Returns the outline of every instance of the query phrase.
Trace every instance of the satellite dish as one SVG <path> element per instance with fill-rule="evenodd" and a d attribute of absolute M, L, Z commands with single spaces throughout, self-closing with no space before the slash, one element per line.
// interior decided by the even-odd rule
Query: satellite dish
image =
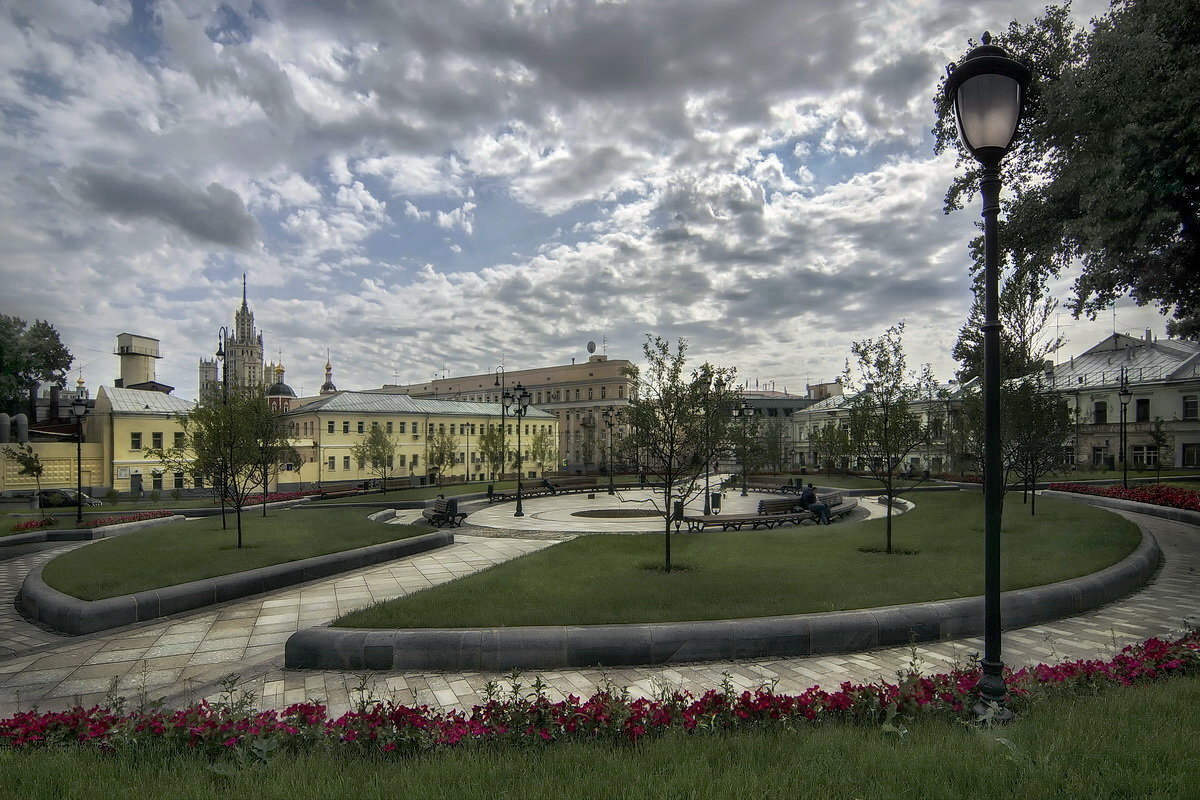
<path fill-rule="evenodd" d="M 589 354 L 594 354 L 596 349 L 596 345 L 594 341 L 588 341 L 586 348 Z"/>

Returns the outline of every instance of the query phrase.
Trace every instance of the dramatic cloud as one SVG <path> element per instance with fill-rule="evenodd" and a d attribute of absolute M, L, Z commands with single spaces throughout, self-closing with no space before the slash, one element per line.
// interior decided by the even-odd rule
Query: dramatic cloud
<path fill-rule="evenodd" d="M 931 361 L 943 377 L 953 369 L 948 352 L 970 302 L 966 249 L 978 211 L 944 217 L 941 197 L 953 174 L 953 161 L 931 154 L 931 97 L 943 68 L 972 35 L 1041 13 L 1041 0 L 1015 0 L 971 6 L 947 0 L 831 4 L 814 0 L 536 0 L 498 4 L 463 0 L 96 0 L 14 0 L 0 18 L 0 311 L 50 319 L 61 329 L 90 385 L 112 380 L 111 338 L 123 329 L 163 339 L 159 379 L 194 397 L 197 359 L 212 354 L 216 327 L 230 323 L 244 273 L 270 358 L 283 357 L 291 384 L 310 393 L 319 385 L 328 348 L 339 387 L 363 388 L 454 373 L 567 362 L 589 339 L 607 343 L 610 356 L 637 358 L 646 332 L 692 339 L 692 353 L 795 391 L 839 374 L 851 343 L 906 317 L 911 362 Z M 1114 322 L 1124 329 L 1156 323 L 1151 312 L 1122 307 Z M 1072 347 L 1086 346 L 1103 325 L 1069 321 Z M 1103 0 L 1085 0 L 1074 7 L 1080 22 L 1104 9 Z"/>

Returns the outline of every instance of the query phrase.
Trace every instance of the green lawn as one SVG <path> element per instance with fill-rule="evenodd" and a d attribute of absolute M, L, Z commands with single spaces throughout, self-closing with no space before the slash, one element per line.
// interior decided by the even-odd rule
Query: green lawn
<path fill-rule="evenodd" d="M 649 568 L 663 561 L 663 535 L 592 535 L 577 538 L 453 582 L 349 614 L 336 622 L 339 626 L 392 628 L 505 626 L 716 619 L 841 610 L 982 594 L 982 493 L 962 491 L 916 495 L 916 510 L 894 518 L 894 546 L 920 552 L 916 556 L 860 552 L 858 547 L 884 547 L 884 520 L 826 526 L 794 526 L 772 531 L 684 534 L 673 536 L 673 562 L 688 569 L 665 574 Z M 1004 589 L 1044 584 L 1093 572 L 1124 558 L 1141 541 L 1137 526 L 1114 514 L 1071 501 L 1040 500 L 1037 517 L 1031 517 L 1018 496 L 1009 495 L 1005 517 Z"/>
<path fill-rule="evenodd" d="M 964 800 L 971 797 L 1004 800 L 1096 800 L 1100 798 L 1145 798 L 1185 800 L 1196 797 L 1196 775 L 1200 773 L 1200 678 L 1192 675 L 1150 685 L 1106 690 L 1094 696 L 1062 697 L 1041 703 L 1004 728 L 986 730 L 942 720 L 899 721 L 908 732 L 902 737 L 875 726 L 832 723 L 786 730 L 775 727 L 729 733 L 675 734 L 629 746 L 604 742 L 571 743 L 538 747 L 468 746 L 406 758 L 321 752 L 275 756 L 264 762 L 224 760 L 215 767 L 201 755 L 151 747 L 110 754 L 84 747 L 16 753 L 0 751 L 6 797 L 49 800 L 136 796 L 141 800 L 275 799 L 440 800 L 447 797 L 504 800 L 641 800 L 645 798 L 690 798 L 694 800 L 773 800 L 779 798 L 889 800 Z"/>
<path fill-rule="evenodd" d="M 47 563 L 42 576 L 50 586 L 82 599 L 93 600 L 192 581 L 408 537 L 432 530 L 427 526 L 391 525 L 369 521 L 363 509 L 276 510 L 264 518 L 249 510 L 242 512 L 244 548 L 236 549 L 236 530 L 230 514 L 230 529 L 222 532 L 220 516 L 177 522 L 94 543 L 59 556 Z"/>

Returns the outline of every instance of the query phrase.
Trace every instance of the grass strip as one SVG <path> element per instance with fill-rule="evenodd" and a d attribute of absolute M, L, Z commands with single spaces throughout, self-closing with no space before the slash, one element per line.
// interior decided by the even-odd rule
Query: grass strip
<path fill-rule="evenodd" d="M 45 565 L 42 577 L 52 588 L 88 601 L 168 586 L 405 538 L 432 530 L 427 526 L 382 524 L 369 520 L 362 509 L 332 509 L 295 511 L 282 509 L 263 516 L 243 511 L 243 548 L 236 548 L 236 527 L 231 514 L 228 530 L 221 530 L 221 516 L 195 519 L 140 531 L 100 541 L 56 557 Z"/>
<path fill-rule="evenodd" d="M 134 786 L 140 800 L 192 800 L 330 798 L 431 800 L 449 797 L 537 800 L 617 800 L 662 797 L 710 800 L 781 798 L 785 797 L 950 800 L 978 797 L 1066 800 L 1104 798 L 1193 799 L 1200 758 L 1194 743 L 1200 735 L 1200 676 L 1187 676 L 1147 685 L 1103 690 L 1092 696 L 1063 696 L 1044 701 L 1004 728 L 982 729 L 940 719 L 902 720 L 891 730 L 876 725 L 839 723 L 783 729 L 777 726 L 731 733 L 674 734 L 628 746 L 609 742 L 578 742 L 545 747 L 469 747 L 401 759 L 323 751 L 211 762 L 203 756 L 150 746 L 113 755 L 82 748 L 0 753 L 5 796 L 42 800 L 127 796 Z"/>
<path fill-rule="evenodd" d="M 663 535 L 586 535 L 414 595 L 352 612 L 336 621 L 337 626 L 376 628 L 468 627 L 655 622 L 750 617 L 853 609 L 982 594 L 982 494 L 977 492 L 937 492 L 917 497 L 915 510 L 894 518 L 894 546 L 919 552 L 906 556 L 864 552 L 857 548 L 883 548 L 884 521 L 789 527 L 770 531 L 685 534 L 673 537 L 673 561 L 686 569 L 666 574 L 653 570 L 663 559 Z M 1141 542 L 1138 527 L 1116 514 L 1078 503 L 1039 498 L 1037 516 L 1030 516 L 1019 495 L 1009 495 L 1004 518 L 1004 590 L 1040 585 L 1095 572 L 1124 558 Z"/>

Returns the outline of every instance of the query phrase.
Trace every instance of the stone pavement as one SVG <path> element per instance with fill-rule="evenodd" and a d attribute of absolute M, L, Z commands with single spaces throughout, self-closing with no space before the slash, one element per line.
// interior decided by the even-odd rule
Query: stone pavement
<path fill-rule="evenodd" d="M 232 673 L 241 674 L 236 686 L 261 708 L 279 707 L 317 698 L 339 713 L 364 696 L 443 708 L 465 708 L 481 701 L 489 681 L 507 685 L 504 675 L 481 673 L 355 673 L 282 670 L 283 643 L 293 630 L 318 624 L 373 601 L 405 594 L 549 545 L 548 538 L 475 537 L 465 528 L 454 546 L 408 559 L 169 619 L 42 645 L 0 662 L 0 717 L 35 703 L 46 709 L 102 701 L 111 686 L 130 699 L 166 697 L 171 705 L 217 696 L 231 684 L 221 680 Z M 1124 514 L 1157 537 L 1165 556 L 1165 567 L 1147 588 L 1121 601 L 1076 617 L 1004 634 L 1004 661 L 1013 666 L 1070 659 L 1106 657 L 1125 644 L 1177 631 L 1200 620 L 1200 529 L 1138 514 Z M 897 671 L 915 663 L 924 672 L 945 670 L 983 648 L 980 639 L 962 639 L 850 654 L 803 658 L 772 658 L 732 662 L 539 672 L 553 699 L 569 693 L 588 695 L 602 685 L 627 686 L 634 694 L 648 696 L 669 687 L 700 691 L 719 686 L 726 674 L 735 687 L 751 689 L 772 683 L 778 691 L 799 692 L 811 686 L 894 679 Z M 519 678 L 527 688 L 535 676 L 529 673 Z"/>

